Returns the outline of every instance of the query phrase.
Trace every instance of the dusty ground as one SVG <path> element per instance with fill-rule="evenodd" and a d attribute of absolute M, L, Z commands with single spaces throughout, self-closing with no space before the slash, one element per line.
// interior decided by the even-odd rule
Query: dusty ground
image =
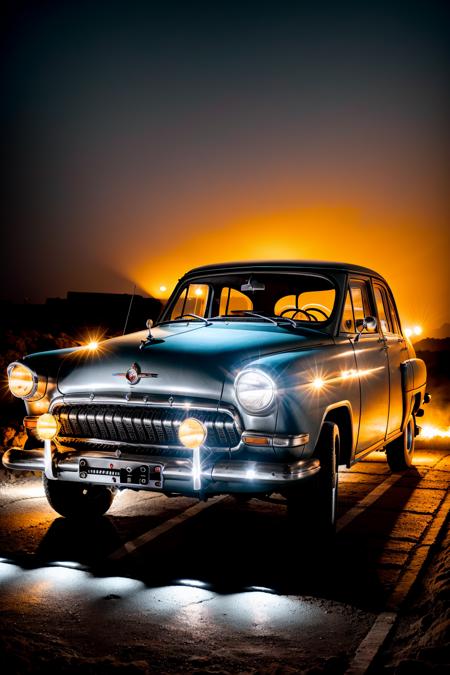
<path fill-rule="evenodd" d="M 424 675 L 428 673 L 436 675 L 447 675 L 450 671 L 450 528 L 447 522 L 446 532 L 421 581 L 402 612 L 395 631 L 385 647 L 377 665 L 380 672 L 395 675 Z"/>

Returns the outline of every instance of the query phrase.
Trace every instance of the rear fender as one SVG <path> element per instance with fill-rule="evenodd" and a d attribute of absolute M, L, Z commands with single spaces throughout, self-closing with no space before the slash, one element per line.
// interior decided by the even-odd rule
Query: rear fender
<path fill-rule="evenodd" d="M 401 363 L 403 403 L 403 412 L 401 430 L 403 431 L 411 414 L 419 407 L 425 393 L 427 378 L 427 374 L 425 362 L 421 359 L 414 357 L 407 360 Z"/>

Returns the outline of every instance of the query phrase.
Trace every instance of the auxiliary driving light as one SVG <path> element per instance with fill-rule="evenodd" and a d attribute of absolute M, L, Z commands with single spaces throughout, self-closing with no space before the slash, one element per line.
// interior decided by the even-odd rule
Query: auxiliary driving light
<path fill-rule="evenodd" d="M 202 422 L 194 418 L 186 418 L 180 425 L 178 433 L 181 443 L 186 447 L 192 450 L 192 469 L 193 489 L 197 491 L 201 490 L 201 466 L 200 447 L 205 442 L 207 435 L 207 430 Z"/>
<path fill-rule="evenodd" d="M 38 437 L 42 440 L 52 440 L 57 434 L 59 430 L 59 424 L 57 419 L 51 414 L 45 413 L 38 418 L 36 426 L 36 432 Z"/>
<path fill-rule="evenodd" d="M 178 433 L 180 441 L 184 446 L 190 449 L 194 449 L 200 447 L 205 442 L 207 434 L 207 430 L 202 422 L 194 418 L 186 418 L 180 425 Z"/>

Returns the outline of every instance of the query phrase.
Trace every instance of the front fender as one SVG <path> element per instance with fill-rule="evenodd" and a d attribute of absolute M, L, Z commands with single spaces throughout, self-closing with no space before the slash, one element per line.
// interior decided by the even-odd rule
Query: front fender
<path fill-rule="evenodd" d="M 260 368 L 269 374 L 277 385 L 276 417 L 271 416 L 270 424 L 275 423 L 274 433 L 294 435 L 302 433 L 309 433 L 310 439 L 307 445 L 288 451 L 292 453 L 298 453 L 298 457 L 312 457 L 324 419 L 329 412 L 335 408 L 345 406 L 350 412 L 353 427 L 358 424 L 360 409 L 360 398 L 359 379 L 347 375 L 355 370 L 355 359 L 353 349 L 342 350 L 342 345 L 330 344 L 304 350 L 268 356 L 253 362 L 248 366 Z M 252 423 L 264 428 L 270 419 L 261 416 L 259 420 L 252 416 Z M 353 438 L 357 437 L 357 428 L 352 428 Z M 282 454 L 286 451 L 276 448 L 276 452 Z"/>

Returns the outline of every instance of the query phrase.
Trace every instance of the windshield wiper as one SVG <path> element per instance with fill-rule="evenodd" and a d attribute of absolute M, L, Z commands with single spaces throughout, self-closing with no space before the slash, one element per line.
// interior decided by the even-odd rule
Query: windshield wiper
<path fill-rule="evenodd" d="M 279 324 L 283 322 L 287 322 L 291 325 L 295 327 L 299 327 L 298 326 L 297 322 L 293 319 L 289 317 L 279 317 L 276 315 L 274 315 L 274 318 L 278 318 L 277 325 L 281 325 Z"/>
<path fill-rule="evenodd" d="M 181 316 L 176 319 L 172 319 L 163 321 L 157 324 L 159 326 L 172 323 L 183 323 L 188 322 L 192 320 L 198 320 L 204 322 L 205 326 L 211 325 L 211 322 L 204 317 L 194 314 L 190 313 Z M 186 318 L 183 317 L 190 317 L 192 319 Z"/>
<path fill-rule="evenodd" d="M 220 320 L 229 320 L 234 318 L 238 319 L 245 316 L 249 316 L 267 321 L 273 324 L 278 326 L 284 323 L 288 323 L 295 327 L 299 327 L 296 321 L 290 318 L 286 317 L 278 317 L 275 315 L 272 317 L 267 316 L 254 311 L 240 310 L 238 314 L 228 316 L 222 315 L 211 317 L 211 321 Z"/>
<path fill-rule="evenodd" d="M 260 314 L 256 312 L 252 311 L 243 311 L 242 313 L 245 315 L 251 316 L 265 320 L 270 322 L 278 326 L 286 322 L 295 327 L 297 327 L 297 323 L 293 319 L 286 317 L 277 317 L 276 315 L 272 317 Z"/>
<path fill-rule="evenodd" d="M 251 316 L 257 318 L 268 321 L 273 324 L 278 325 L 276 320 L 253 311 L 249 311 L 243 310 L 242 313 L 243 314 L 247 316 Z"/>

